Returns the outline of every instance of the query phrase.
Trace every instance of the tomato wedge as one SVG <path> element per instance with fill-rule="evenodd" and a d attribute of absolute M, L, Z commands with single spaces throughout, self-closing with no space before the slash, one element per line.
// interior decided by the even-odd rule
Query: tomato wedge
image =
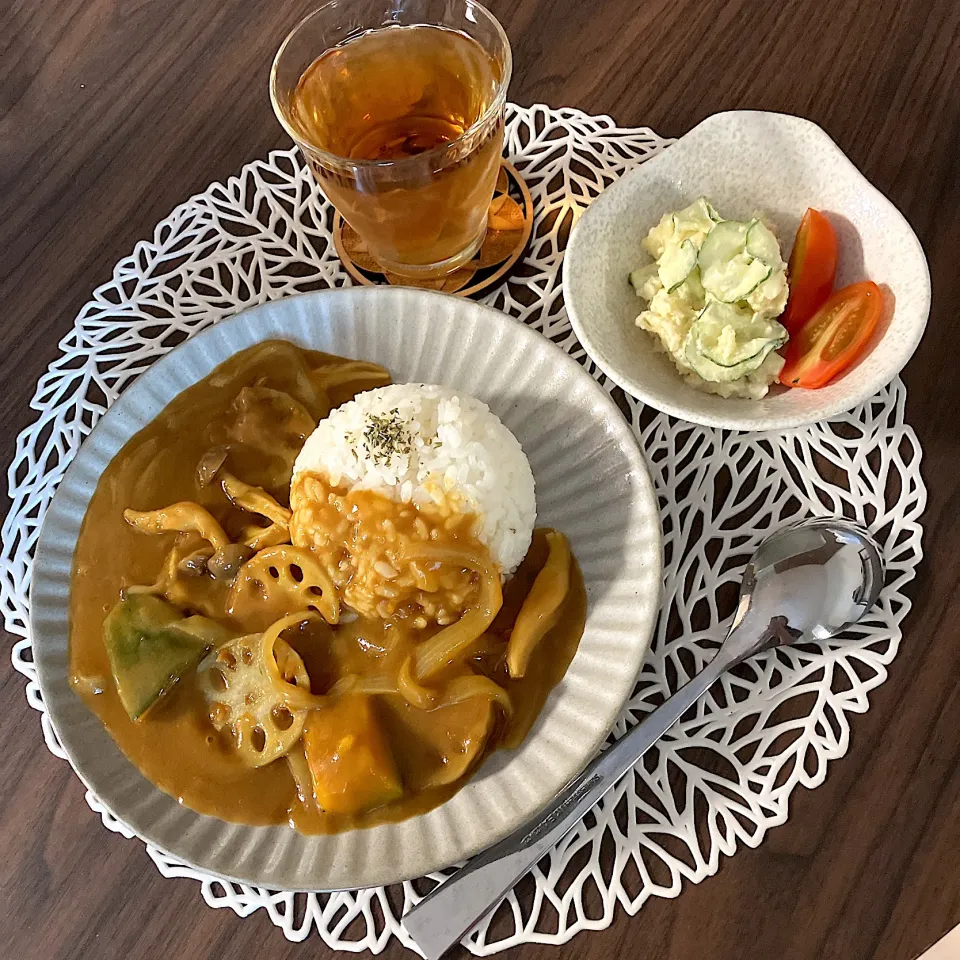
<path fill-rule="evenodd" d="M 793 337 L 828 299 L 833 289 L 837 264 L 837 238 L 831 223 L 824 214 L 809 207 L 801 220 L 788 264 L 789 298 L 785 311 L 779 320 Z"/>
<path fill-rule="evenodd" d="M 879 287 L 873 281 L 864 281 L 846 287 L 833 294 L 827 301 L 788 343 L 785 365 L 780 373 L 780 382 L 787 386 L 814 389 L 822 387 L 854 363 L 865 349 L 882 314 L 883 295 Z"/>

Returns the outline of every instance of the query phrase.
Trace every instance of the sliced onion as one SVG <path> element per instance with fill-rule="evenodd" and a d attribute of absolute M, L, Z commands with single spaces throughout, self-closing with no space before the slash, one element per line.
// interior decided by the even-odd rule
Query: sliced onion
<path fill-rule="evenodd" d="M 400 557 L 402 561 L 424 560 L 436 563 L 444 563 L 475 571 L 479 577 L 479 595 L 476 604 L 467 609 L 459 621 L 441 630 L 418 648 L 415 655 L 414 674 L 418 681 L 425 681 L 441 670 L 466 649 L 489 627 L 502 605 L 502 590 L 499 570 L 486 559 L 471 551 L 454 549 L 431 543 L 420 543 L 405 549 Z"/>
<path fill-rule="evenodd" d="M 484 698 L 499 704 L 508 718 L 513 715 L 513 707 L 509 695 L 505 689 L 487 676 L 475 674 L 471 674 L 455 678 L 446 686 L 443 696 L 443 706 L 448 706 L 478 697 Z"/>
<path fill-rule="evenodd" d="M 363 676 L 355 674 L 348 674 L 340 679 L 330 688 L 325 696 L 329 699 L 350 694 L 385 695 L 391 695 L 398 693 L 398 684 L 385 675 L 379 674 L 368 676 Z"/>
<path fill-rule="evenodd" d="M 412 669 L 414 656 L 410 655 L 404 662 L 399 671 L 397 687 L 399 693 L 406 699 L 409 704 L 422 710 L 429 710 L 437 705 L 437 692 L 430 689 L 418 683 L 414 677 Z"/>
<path fill-rule="evenodd" d="M 316 809 L 318 805 L 312 776 L 301 741 L 297 747 L 292 748 L 285 756 L 288 765 L 296 786 L 297 795 L 303 807 L 308 810 Z"/>

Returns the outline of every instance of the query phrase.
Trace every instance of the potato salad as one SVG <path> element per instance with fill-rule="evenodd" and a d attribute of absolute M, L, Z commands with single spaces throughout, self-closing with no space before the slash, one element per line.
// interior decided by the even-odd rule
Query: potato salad
<path fill-rule="evenodd" d="M 778 377 L 785 361 L 777 352 L 788 340 L 787 330 L 776 320 L 785 310 L 788 296 L 787 268 L 772 230 L 759 218 L 743 221 L 724 219 L 707 199 L 700 198 L 684 209 L 664 215 L 641 243 L 654 262 L 634 270 L 628 277 L 638 296 L 648 304 L 635 320 L 636 325 L 656 336 L 659 346 L 668 353 L 682 376 L 694 387 L 722 396 L 761 399 Z"/>

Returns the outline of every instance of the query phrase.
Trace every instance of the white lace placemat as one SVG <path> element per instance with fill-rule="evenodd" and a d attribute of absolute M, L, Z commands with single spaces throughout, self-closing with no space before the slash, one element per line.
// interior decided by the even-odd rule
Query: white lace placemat
<path fill-rule="evenodd" d="M 921 557 L 920 515 L 925 503 L 918 439 L 904 420 L 905 387 L 898 379 L 869 402 L 834 421 L 783 434 L 737 434 L 685 424 L 621 396 L 645 451 L 660 499 L 665 545 L 664 604 L 651 653 L 614 734 L 620 735 L 703 665 L 733 608 L 740 573 L 749 555 L 768 531 L 803 515 L 843 514 L 867 524 L 883 543 L 889 572 L 879 605 L 866 621 L 835 642 L 774 651 L 726 675 L 688 718 L 648 754 L 635 776 L 625 778 L 466 942 L 469 951 L 483 956 L 523 942 L 563 943 L 580 930 L 609 926 L 619 905 L 634 915 L 649 896 L 676 896 L 685 880 L 699 883 L 742 843 L 753 846 L 786 817 L 794 787 L 821 784 L 829 761 L 846 753 L 851 715 L 868 709 L 868 692 L 885 679 L 910 604 L 903 592 Z M 13 647 L 13 664 L 27 679 L 27 702 L 40 712 L 46 743 L 55 755 L 64 757 L 45 712 L 32 661 L 27 619 L 31 556 L 45 510 L 70 459 L 103 411 L 132 379 L 187 336 L 249 306 L 298 292 L 352 283 L 336 258 L 331 236 L 332 208 L 317 192 L 295 150 L 274 153 L 181 205 L 124 259 L 81 312 L 33 397 L 37 420 L 20 435 L 8 479 L 12 507 L 3 524 L 0 587 L 6 629 L 21 638 Z M 627 170 L 670 145 L 647 129 L 619 129 L 610 118 L 541 106 L 509 108 L 505 152 L 525 177 L 535 201 L 538 227 L 519 271 L 483 300 L 529 324 L 587 365 L 601 383 L 620 396 L 584 356 L 563 310 L 560 279 L 563 242 L 570 224 L 602 189 Z M 393 936 L 412 946 L 398 918 L 431 883 L 325 894 L 278 892 L 226 881 L 184 866 L 148 844 L 147 852 L 164 875 L 199 879 L 206 903 L 246 916 L 262 908 L 291 941 L 316 933 L 333 949 L 381 951 Z M 110 830 L 132 836 L 89 792 L 86 799 Z"/>

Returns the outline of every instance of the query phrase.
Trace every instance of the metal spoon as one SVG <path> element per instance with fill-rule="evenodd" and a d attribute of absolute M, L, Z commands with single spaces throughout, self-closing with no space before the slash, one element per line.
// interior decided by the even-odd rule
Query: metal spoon
<path fill-rule="evenodd" d="M 778 646 L 830 638 L 858 620 L 875 604 L 883 582 L 883 564 L 878 546 L 863 528 L 841 520 L 815 519 L 781 529 L 761 544 L 746 567 L 734 620 L 721 647 L 706 667 L 657 709 L 593 761 L 546 808 L 506 838 L 471 860 L 465 867 L 425 897 L 403 919 L 404 925 L 428 960 L 437 960 L 498 904 L 507 891 L 587 813 L 697 701 L 725 671 L 749 657 Z"/>

